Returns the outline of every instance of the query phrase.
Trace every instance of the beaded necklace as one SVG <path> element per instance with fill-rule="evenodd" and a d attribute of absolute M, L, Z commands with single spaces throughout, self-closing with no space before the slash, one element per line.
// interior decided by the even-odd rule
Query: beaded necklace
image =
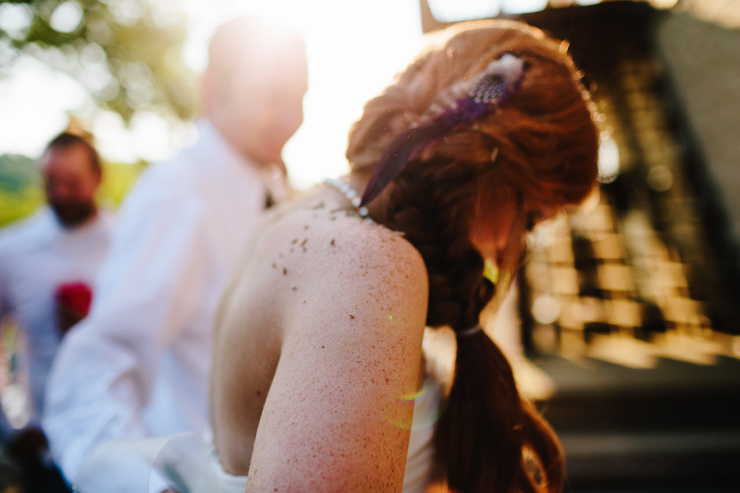
<path fill-rule="evenodd" d="M 377 223 L 370 217 L 368 208 L 360 205 L 361 199 L 356 190 L 346 181 L 336 178 L 327 178 L 324 182 L 328 185 L 334 188 L 344 195 L 345 197 L 355 209 L 360 217 L 367 223 L 377 225 Z"/>

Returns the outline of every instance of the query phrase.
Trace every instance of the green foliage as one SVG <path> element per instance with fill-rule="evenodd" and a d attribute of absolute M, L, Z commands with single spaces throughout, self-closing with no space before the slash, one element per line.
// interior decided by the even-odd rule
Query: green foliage
<path fill-rule="evenodd" d="M 104 169 L 103 180 L 98 191 L 98 196 L 100 203 L 112 208 L 117 208 L 122 202 L 128 192 L 135 182 L 139 175 L 146 168 L 146 163 L 140 162 L 136 164 L 122 163 L 109 163 L 103 162 Z"/>
<path fill-rule="evenodd" d="M 30 214 L 40 205 L 44 202 L 44 196 L 41 176 L 33 160 L 24 156 L 6 155 L 0 155 L 0 228 L 25 217 Z M 113 163 L 103 162 L 103 181 L 98 191 L 98 199 L 101 204 L 110 208 L 117 208 L 121 203 L 129 190 L 145 167 L 145 163 L 132 164 L 126 163 Z"/>
<path fill-rule="evenodd" d="M 37 181 L 38 177 L 38 173 L 31 159 L 25 156 L 17 155 L 2 155 L 0 158 L 0 190 L 12 192 L 18 192 Z"/>
<path fill-rule="evenodd" d="M 18 192 L 10 193 L 0 187 L 0 227 L 18 220 L 32 213 L 43 201 L 43 195 L 40 188 L 28 188 Z"/>
<path fill-rule="evenodd" d="M 4 155 L 0 157 L 0 226 L 13 222 L 33 212 L 43 201 L 43 193 L 39 174 L 32 160 L 24 156 Z"/>
<path fill-rule="evenodd" d="M 141 0 L 0 0 L 0 19 L 5 19 L 0 26 L 0 77 L 15 58 L 23 54 L 34 56 L 53 68 L 65 72 L 80 82 L 100 106 L 118 113 L 128 122 L 137 110 L 150 110 L 160 114 L 168 114 L 184 119 L 192 117 L 195 104 L 195 78 L 182 59 L 182 46 L 186 36 L 183 14 L 175 6 L 177 2 Z"/>

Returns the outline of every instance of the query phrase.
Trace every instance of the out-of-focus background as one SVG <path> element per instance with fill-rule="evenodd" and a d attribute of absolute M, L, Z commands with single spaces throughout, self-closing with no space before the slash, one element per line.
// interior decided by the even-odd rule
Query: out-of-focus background
<path fill-rule="evenodd" d="M 28 215 L 44 200 L 34 162 L 48 140 L 72 123 L 92 132 L 106 164 L 102 200 L 115 209 L 146 164 L 166 157 L 192 136 L 192 118 L 199 112 L 195 89 L 205 61 L 207 40 L 217 24 L 238 12 L 257 12 L 297 26 L 307 39 L 310 88 L 305 100 L 305 123 L 288 145 L 284 155 L 294 186 L 302 188 L 345 171 L 344 146 L 348 127 L 360 113 L 362 103 L 385 86 L 419 48 L 422 34 L 464 19 L 500 17 L 521 19 L 567 41 L 598 107 L 602 135 L 600 193 L 571 216 L 541 229 L 531 240 L 529 258 L 512 299 L 508 323 L 488 328 L 510 352 L 524 394 L 538 402 L 562 439 L 568 458 L 568 491 L 738 491 L 736 475 L 740 462 L 740 223 L 740 145 L 740 0 L 573 1 L 569 0 L 377 0 L 371 2 L 331 0 L 254 2 L 221 0 L 0 1 L 0 227 Z M 13 407 L 13 381 L 5 381 L 4 407 Z"/>
<path fill-rule="evenodd" d="M 72 117 L 95 135 L 95 143 L 106 162 L 107 177 L 101 194 L 115 208 L 143 165 L 168 157 L 192 136 L 192 118 L 198 115 L 197 87 L 200 71 L 205 67 L 208 40 L 217 25 L 239 13 L 254 12 L 297 28 L 306 38 L 310 68 L 308 93 L 305 99 L 305 124 L 288 144 L 284 154 L 293 184 L 302 189 L 328 176 L 336 176 L 346 169 L 344 152 L 348 126 L 360 115 L 362 103 L 380 91 L 417 51 L 422 33 L 418 0 L 381 0 L 370 2 L 344 2 L 340 0 L 297 1 L 209 0 L 84 0 L 0 1 L 0 226 L 26 214 L 42 201 L 37 175 L 28 161 L 39 156 L 48 140 L 68 126 Z"/>
<path fill-rule="evenodd" d="M 524 393 L 541 403 L 541 408 L 562 439 L 567 454 L 569 491 L 738 491 L 737 472 L 740 459 L 740 260 L 738 256 L 740 149 L 736 144 L 740 121 L 740 0 L 591 1 L 589 6 L 566 0 L 543 2 L 531 12 L 514 16 L 505 3 L 467 2 L 472 10 L 459 15 L 454 1 L 422 0 L 423 27 L 426 32 L 463 17 L 505 16 L 519 18 L 567 41 L 598 107 L 602 134 L 600 157 L 600 193 L 569 218 L 540 229 L 533 239 L 508 326 L 500 323 L 488 328 L 514 355 L 521 350 L 528 359 L 510 358 Z M 521 339 L 510 341 L 510 326 L 519 323 Z"/>

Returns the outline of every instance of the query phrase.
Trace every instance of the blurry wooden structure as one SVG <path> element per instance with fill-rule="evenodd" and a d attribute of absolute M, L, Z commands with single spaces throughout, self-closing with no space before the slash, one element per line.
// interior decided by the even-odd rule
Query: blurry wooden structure
<path fill-rule="evenodd" d="M 740 1 L 677 1 L 673 10 L 656 9 L 648 2 L 610 1 L 588 6 L 552 1 L 544 11 L 505 17 L 520 19 L 570 43 L 570 52 L 580 66 L 603 119 L 603 160 L 617 161 L 602 175 L 601 194 L 568 220 L 551 226 L 532 238 L 530 258 L 520 279 L 520 311 L 524 346 L 528 355 L 554 380 L 557 391 L 546 404 L 546 415 L 561 436 L 568 455 L 569 491 L 657 491 L 733 491 L 737 482 L 734 474 L 740 459 L 740 227 L 740 172 L 740 84 Z M 427 0 L 421 0 L 423 30 L 432 31 L 445 25 L 434 18 Z"/>

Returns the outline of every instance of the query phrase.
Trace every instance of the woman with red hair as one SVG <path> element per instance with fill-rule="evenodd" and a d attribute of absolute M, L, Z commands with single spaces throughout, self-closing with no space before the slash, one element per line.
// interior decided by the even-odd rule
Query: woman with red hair
<path fill-rule="evenodd" d="M 481 311 L 504 295 L 520 261 L 526 232 L 539 222 L 584 199 L 593 189 L 597 172 L 598 132 L 593 120 L 593 107 L 563 44 L 528 26 L 510 21 L 482 21 L 458 25 L 433 36 L 432 44 L 379 96 L 369 102 L 350 133 L 347 156 L 352 172 L 339 180 L 330 180 L 270 213 L 250 243 L 222 305 L 216 337 L 211 406 L 215 452 L 226 475 L 243 476 L 248 491 L 423 491 L 435 483 L 459 492 L 558 491 L 562 488 L 563 458 L 557 437 L 535 410 L 519 396 L 506 358 L 480 327 Z M 425 327 L 450 327 L 458 337 L 455 375 L 450 390 L 428 383 L 431 375 L 421 346 Z M 432 416 L 426 437 L 415 441 L 411 434 L 422 429 L 417 405 Z"/>

